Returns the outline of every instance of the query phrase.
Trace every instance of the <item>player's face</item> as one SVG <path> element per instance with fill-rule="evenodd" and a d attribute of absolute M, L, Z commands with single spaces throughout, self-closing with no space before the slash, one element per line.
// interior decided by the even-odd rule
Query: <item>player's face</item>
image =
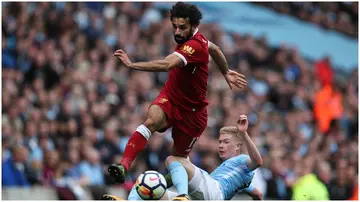
<path fill-rule="evenodd" d="M 225 134 L 220 134 L 219 141 L 219 147 L 218 149 L 219 155 L 222 160 L 224 160 L 228 159 L 237 155 L 237 149 L 239 149 L 236 144 L 237 143 L 234 139 L 233 135 L 224 133 Z"/>
<path fill-rule="evenodd" d="M 176 42 L 176 43 L 181 44 L 185 43 L 188 39 L 190 39 L 192 35 L 194 30 L 195 30 L 195 26 L 191 26 L 188 19 L 182 18 L 173 18 L 172 22 L 173 28 L 174 38 Z"/>

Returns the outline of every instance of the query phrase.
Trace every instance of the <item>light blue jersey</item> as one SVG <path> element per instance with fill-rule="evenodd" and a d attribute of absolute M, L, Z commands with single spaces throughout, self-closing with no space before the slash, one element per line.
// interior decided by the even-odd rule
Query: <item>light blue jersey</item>
<path fill-rule="evenodd" d="M 225 200 L 230 200 L 235 194 L 243 189 L 248 187 L 250 185 L 254 175 L 254 172 L 249 169 L 246 164 L 246 160 L 250 157 L 247 155 L 241 154 L 241 155 L 231 158 L 225 161 L 210 174 L 211 177 L 219 182 L 221 191 L 222 191 Z"/>

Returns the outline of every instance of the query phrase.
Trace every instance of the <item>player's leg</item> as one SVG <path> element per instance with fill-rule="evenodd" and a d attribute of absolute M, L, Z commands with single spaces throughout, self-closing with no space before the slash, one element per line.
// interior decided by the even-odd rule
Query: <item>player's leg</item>
<path fill-rule="evenodd" d="M 194 176 L 195 172 L 195 165 L 191 163 L 191 161 L 187 158 L 175 156 L 168 156 L 165 162 L 167 169 L 168 167 L 168 166 L 174 162 L 178 162 L 183 166 L 186 171 L 188 179 L 189 182 Z"/>
<path fill-rule="evenodd" d="M 180 194 L 173 198 L 171 199 L 176 200 L 189 200 L 188 193 L 188 184 L 184 184 L 190 181 L 193 177 L 195 172 L 195 167 L 190 161 L 188 158 L 181 157 L 175 156 L 170 156 L 166 158 L 166 163 L 165 161 L 166 166 L 170 172 L 167 176 L 170 180 L 167 180 L 172 183 L 171 184 L 175 186 Z M 172 175 L 174 178 L 174 180 L 172 180 Z M 188 179 L 186 181 L 186 175 Z M 185 174 L 184 172 L 185 169 Z"/>
<path fill-rule="evenodd" d="M 122 160 L 121 160 L 120 164 L 113 164 L 109 166 L 108 171 L 114 178 L 117 183 L 123 183 L 125 180 L 126 171 L 128 170 L 134 160 L 138 155 L 142 151 L 143 151 L 150 136 L 156 131 L 158 131 L 168 127 L 168 118 L 171 113 L 171 103 L 166 99 L 164 94 L 160 94 L 158 97 L 149 108 L 146 121 L 136 129 L 136 130 L 131 136 L 127 143 Z"/>
<path fill-rule="evenodd" d="M 193 164 L 191 162 L 188 158 L 185 158 L 173 156 L 169 156 L 166 160 L 166 165 L 174 161 L 180 162 L 185 169 L 188 175 L 188 187 L 189 197 L 190 195 L 192 200 L 207 200 L 214 199 L 211 193 L 208 193 L 215 191 L 213 190 L 216 186 L 216 182 L 210 177 L 208 173 L 201 171 L 201 169 L 197 167 Z M 174 200 L 178 198 L 182 198 L 177 196 L 172 200 Z M 204 172 L 203 174 L 201 173 Z M 219 198 L 214 198 L 217 199 Z"/>
<path fill-rule="evenodd" d="M 173 152 L 172 156 L 168 157 L 166 161 L 166 166 L 170 173 L 173 184 L 176 188 L 179 195 L 187 195 L 188 193 L 188 175 L 186 170 L 182 164 L 181 164 L 180 160 L 184 159 L 185 161 L 191 149 L 190 150 L 187 148 L 192 147 L 193 142 L 195 142 L 192 137 L 185 134 L 176 127 L 174 126 L 172 130 L 172 136 L 174 140 L 174 143 Z"/>
<path fill-rule="evenodd" d="M 192 148 L 196 141 L 197 141 L 198 137 L 193 137 L 188 135 L 177 127 L 173 125 L 172 133 L 172 137 L 174 141 L 174 145 L 172 153 L 172 156 L 168 157 L 166 161 L 166 165 L 168 169 L 171 176 L 171 181 L 176 188 L 179 195 L 178 199 L 182 197 L 184 201 L 188 197 L 188 185 L 189 179 L 191 179 L 193 175 L 194 167 L 192 167 L 190 162 L 187 158 Z M 165 177 L 169 180 L 169 175 Z M 190 177 L 188 174 L 189 171 Z M 188 173 L 187 171 L 188 168 Z"/>
<path fill-rule="evenodd" d="M 147 142 L 150 137 L 154 132 L 164 128 L 167 126 L 166 116 L 165 113 L 160 106 L 156 105 L 151 105 L 148 111 L 147 118 L 145 122 L 137 128 L 135 132 L 133 133 L 128 142 L 124 152 L 124 156 L 121 162 L 121 164 L 125 166 L 127 170 L 128 169 L 135 158 L 139 152 L 140 152 L 144 149 Z"/>
<path fill-rule="evenodd" d="M 178 114 L 176 122 L 174 122 L 172 133 L 172 137 L 174 141 L 174 145 L 172 155 L 178 157 L 182 157 L 186 160 L 194 145 L 201 135 L 205 129 L 207 125 L 207 111 L 205 107 L 203 110 L 195 112 L 176 111 Z M 186 170 L 182 164 L 178 160 L 182 158 L 173 159 L 173 158 L 171 162 L 168 162 L 167 167 L 170 172 L 171 176 L 171 180 L 177 189 L 179 194 L 188 194 L 188 185 L 189 179 L 188 174 Z"/>
<path fill-rule="evenodd" d="M 195 167 L 194 175 L 192 179 L 189 182 L 189 195 L 191 195 L 192 199 L 193 200 L 223 200 L 223 195 L 220 189 L 220 185 L 219 182 L 214 179 L 205 171 L 197 167 Z"/>

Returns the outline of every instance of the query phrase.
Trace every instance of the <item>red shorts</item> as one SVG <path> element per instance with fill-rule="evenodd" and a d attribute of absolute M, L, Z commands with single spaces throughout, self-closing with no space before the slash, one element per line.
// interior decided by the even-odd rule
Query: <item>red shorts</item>
<path fill-rule="evenodd" d="M 165 91 L 161 91 L 157 98 L 153 101 L 152 105 L 156 105 L 160 106 L 167 116 L 167 127 L 158 132 L 165 132 L 167 129 L 172 127 L 172 137 L 174 141 L 174 155 L 187 156 L 190 152 L 194 144 L 198 139 L 201 135 L 207 126 L 208 115 L 206 107 L 195 111 L 187 111 L 182 109 L 175 105 L 169 100 L 167 95 Z"/>

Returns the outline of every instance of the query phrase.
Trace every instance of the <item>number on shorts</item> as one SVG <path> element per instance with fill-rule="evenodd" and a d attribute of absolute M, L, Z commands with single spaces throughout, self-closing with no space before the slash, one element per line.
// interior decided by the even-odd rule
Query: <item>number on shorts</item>
<path fill-rule="evenodd" d="M 185 151 L 188 152 L 191 150 L 195 143 L 199 138 L 200 137 L 197 137 L 193 138 L 193 139 L 190 144 L 187 150 Z"/>
<path fill-rule="evenodd" d="M 194 67 L 192 74 L 194 74 L 196 69 L 198 68 L 196 67 Z"/>

